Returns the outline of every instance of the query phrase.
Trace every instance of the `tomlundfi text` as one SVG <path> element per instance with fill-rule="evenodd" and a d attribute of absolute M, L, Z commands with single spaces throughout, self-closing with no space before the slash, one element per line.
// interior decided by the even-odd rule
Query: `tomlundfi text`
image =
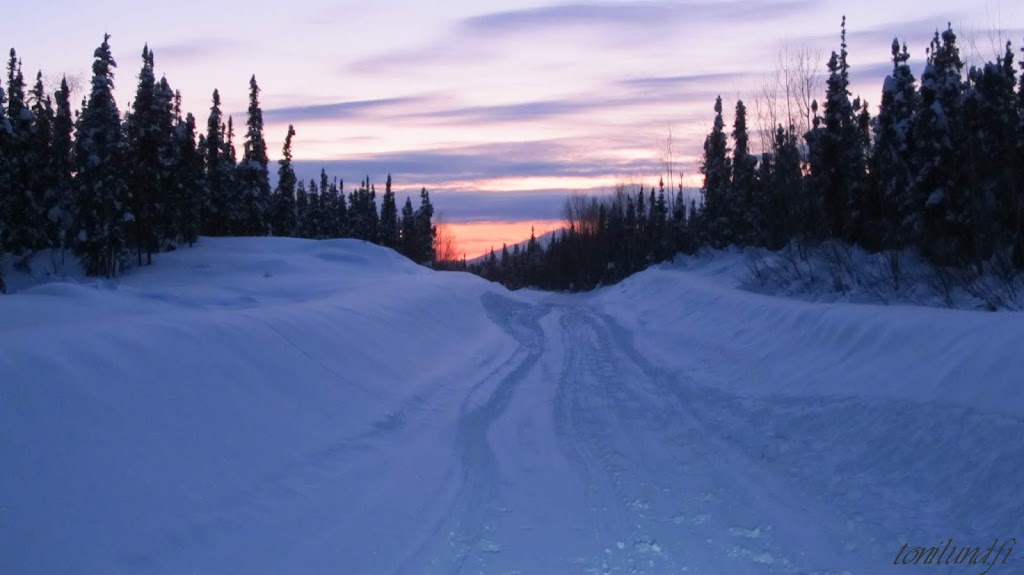
<path fill-rule="evenodd" d="M 986 566 L 979 575 L 985 575 L 997 564 L 1006 564 L 1017 541 L 1014 537 L 1002 542 L 997 538 L 989 548 L 985 549 L 978 547 L 958 547 L 951 538 L 937 547 L 915 547 L 908 549 L 909 544 L 904 544 L 897 555 L 893 563 L 897 565 L 977 565 Z"/>

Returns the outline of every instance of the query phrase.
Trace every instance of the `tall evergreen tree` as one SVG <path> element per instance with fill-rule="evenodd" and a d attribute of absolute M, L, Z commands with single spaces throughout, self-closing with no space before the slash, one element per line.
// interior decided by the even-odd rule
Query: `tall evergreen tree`
<path fill-rule="evenodd" d="M 712 131 L 705 140 L 703 157 L 699 168 L 704 180 L 701 190 L 704 200 L 704 217 L 710 243 L 716 247 L 724 247 L 732 240 L 726 215 L 731 166 L 728 156 L 728 146 L 724 126 L 722 102 L 720 95 L 716 100 L 714 108 L 715 117 Z"/>
<path fill-rule="evenodd" d="M 335 197 L 337 198 L 336 207 L 336 216 L 338 224 L 338 237 L 350 237 L 351 233 L 351 225 L 346 197 L 344 190 L 344 181 L 337 181 L 331 184 L 335 191 Z"/>
<path fill-rule="evenodd" d="M 56 108 L 53 124 L 52 157 L 51 170 L 53 174 L 53 195 L 48 205 L 47 214 L 51 232 L 49 243 L 51 248 L 62 250 L 71 246 L 74 239 L 69 235 L 73 225 L 74 205 L 73 156 L 74 143 L 73 139 L 74 119 L 70 103 L 70 89 L 65 78 L 62 78 L 61 85 L 55 93 Z"/>
<path fill-rule="evenodd" d="M 411 200 L 408 196 L 402 210 L 401 231 L 401 248 L 399 251 L 408 258 L 419 263 L 417 259 L 417 243 L 415 214 Z"/>
<path fill-rule="evenodd" d="M 154 115 L 157 138 L 158 167 L 154 175 L 157 182 L 155 202 L 152 211 L 154 215 L 153 228 L 156 239 L 155 250 L 174 250 L 183 240 L 178 232 L 181 226 L 179 219 L 181 217 L 180 208 L 184 202 L 183 193 L 184 186 L 181 162 L 181 145 L 178 133 L 179 127 L 183 121 L 181 116 L 180 97 L 171 87 L 165 76 L 161 78 L 154 87 Z"/>
<path fill-rule="evenodd" d="M 308 208 L 306 220 L 306 237 L 313 239 L 325 239 L 323 222 L 324 222 L 323 196 L 317 185 L 316 181 L 311 179 L 309 183 L 308 192 Z"/>
<path fill-rule="evenodd" d="M 162 134 L 158 125 L 153 53 L 145 45 L 142 54 L 143 65 L 138 77 L 139 81 L 127 126 L 128 153 L 127 162 L 129 190 L 134 218 L 131 223 L 132 241 L 139 265 L 143 265 L 143 253 L 147 258 L 147 262 L 151 263 L 152 253 L 158 249 L 158 234 L 156 224 L 161 183 L 159 179 L 162 171 L 160 150 Z"/>
<path fill-rule="evenodd" d="M 753 228 L 754 216 L 752 212 L 753 208 L 754 183 L 757 159 L 749 150 L 749 136 L 747 128 L 747 111 L 744 102 L 740 99 L 736 105 L 734 122 L 732 135 L 734 143 L 732 166 L 732 188 L 729 208 L 733 215 L 732 223 L 740 240 L 746 243 L 757 242 Z"/>
<path fill-rule="evenodd" d="M 11 162 L 10 161 L 14 144 L 12 140 L 13 130 L 6 114 L 6 94 L 3 88 L 3 82 L 0 80 L 0 293 L 6 293 L 6 287 L 3 280 L 3 255 L 7 248 L 5 239 L 9 233 L 8 229 L 10 225 L 8 213 L 12 190 L 12 182 L 13 178 Z"/>
<path fill-rule="evenodd" d="M 212 104 L 208 118 L 204 150 L 208 196 L 204 208 L 204 233 L 215 236 L 223 236 L 229 233 L 228 221 L 234 167 L 225 151 L 227 145 L 224 139 L 224 124 L 219 91 L 215 89 L 212 95 Z"/>
<path fill-rule="evenodd" d="M 854 221 L 861 215 L 850 212 L 857 209 L 859 200 L 858 195 L 862 193 L 865 170 L 865 164 L 858 126 L 849 91 L 849 69 L 846 36 L 846 20 L 844 15 L 842 22 L 840 53 L 832 52 L 828 65 L 829 74 L 823 116 L 824 131 L 820 147 L 822 172 L 819 182 L 822 186 L 821 193 L 828 234 L 834 237 L 852 240 L 857 233 Z"/>
<path fill-rule="evenodd" d="M 279 162 L 277 187 L 274 196 L 271 222 L 273 234 L 277 236 L 292 236 L 296 234 L 296 220 L 295 191 L 297 180 L 292 164 L 292 140 L 296 133 L 293 126 L 289 125 L 282 152 L 282 157 Z"/>
<path fill-rule="evenodd" d="M 344 201 L 340 198 L 337 186 L 330 181 L 325 169 L 322 168 L 320 176 L 320 189 L 322 206 L 322 235 L 326 238 L 333 238 L 340 237 L 339 228 L 339 211 L 338 206 L 340 201 Z"/>
<path fill-rule="evenodd" d="M 892 249 L 905 248 L 914 238 L 914 230 L 919 228 L 920 207 L 915 204 L 909 191 L 913 175 L 909 159 L 914 155 L 911 128 L 918 105 L 915 78 L 908 64 L 909 56 L 905 43 L 902 47 L 895 37 L 892 44 L 893 71 L 884 81 L 882 97 L 878 115 L 873 125 L 874 139 L 870 160 L 871 185 L 872 193 L 876 194 L 882 206 L 882 247 Z"/>
<path fill-rule="evenodd" d="M 769 179 L 763 188 L 770 190 L 769 204 L 764 216 L 766 221 L 765 227 L 768 231 L 767 246 L 773 249 L 780 249 L 791 239 L 799 235 L 812 236 L 816 226 L 815 222 L 820 222 L 820 210 L 816 195 L 808 196 L 804 187 L 801 152 L 798 145 L 798 139 L 792 126 L 788 130 L 779 125 L 776 129 L 772 145 L 774 165 Z"/>
<path fill-rule="evenodd" d="M 914 202 L 924 213 L 922 232 L 920 236 L 921 248 L 933 261 L 945 264 L 962 263 L 972 258 L 974 250 L 971 240 L 971 229 L 966 203 L 963 160 L 964 156 L 961 106 L 963 65 L 952 27 L 948 27 L 941 35 L 936 31 L 921 80 L 919 107 L 912 123 L 912 129 L 916 144 L 914 162 L 915 177 L 911 187 Z"/>
<path fill-rule="evenodd" d="M 380 214 L 380 227 L 379 241 L 381 246 L 397 249 L 399 244 L 400 234 L 397 206 L 396 202 L 395 195 L 392 189 L 392 179 L 390 174 L 388 174 L 385 186 L 385 192 L 382 199 L 382 204 Z"/>
<path fill-rule="evenodd" d="M 250 91 L 246 138 L 245 136 L 243 157 L 239 167 L 239 183 L 244 212 L 239 231 L 247 235 L 267 235 L 270 231 L 267 219 L 267 213 L 270 201 L 270 187 L 269 183 L 267 146 L 264 137 L 263 118 L 259 100 L 260 91 L 254 75 L 250 78 Z"/>
<path fill-rule="evenodd" d="M 305 187 L 304 181 L 300 180 L 297 182 L 296 195 L 296 234 L 298 237 L 309 238 L 309 201 L 309 197 Z"/>
<path fill-rule="evenodd" d="M 420 193 L 421 204 L 414 214 L 414 223 L 416 243 L 416 257 L 414 261 L 429 266 L 434 266 L 436 255 L 434 243 L 436 235 L 436 229 L 432 222 L 434 211 L 428 192 L 424 186 Z"/>
<path fill-rule="evenodd" d="M 32 226 L 33 250 L 48 248 L 55 231 L 55 225 L 50 219 L 50 211 L 56 206 L 58 177 L 54 155 L 54 134 L 55 112 L 50 98 L 45 91 L 42 74 L 38 71 L 35 84 L 30 94 L 30 108 L 33 120 L 28 153 L 32 210 Z"/>
<path fill-rule="evenodd" d="M 88 275 L 117 276 L 123 269 L 127 238 L 125 222 L 130 222 L 133 217 L 128 207 L 129 201 L 127 183 L 124 178 L 125 145 L 120 122 L 120 115 L 113 95 L 115 62 L 109 47 L 109 35 L 105 35 L 103 43 L 94 53 L 93 74 L 90 93 L 86 104 L 79 117 L 75 140 L 76 178 L 78 193 L 78 251 Z"/>
<path fill-rule="evenodd" d="M 1021 71 L 1018 94 L 1017 154 L 1016 158 L 1017 172 L 1017 185 L 1015 197 L 1016 209 L 1012 226 L 1011 240 L 1014 262 L 1019 269 L 1024 269 L 1024 56 L 1020 63 Z M 1024 47 L 1020 50 L 1024 53 Z"/>
<path fill-rule="evenodd" d="M 377 242 L 378 214 L 375 201 L 375 189 L 367 176 L 358 189 L 350 193 L 348 214 L 351 230 L 351 237 L 372 242 Z"/>
<path fill-rule="evenodd" d="M 221 150 L 223 175 L 227 205 L 225 216 L 226 234 L 231 235 L 245 235 L 249 233 L 248 226 L 250 213 L 247 209 L 251 206 L 244 196 L 245 190 L 240 181 L 240 167 L 234 140 L 235 133 L 233 123 L 233 117 L 229 115 L 226 123 L 221 126 Z"/>
<path fill-rule="evenodd" d="M 659 189 L 656 197 L 652 187 L 650 203 L 649 242 L 651 246 L 651 257 L 654 262 L 662 261 L 670 257 L 672 253 L 672 235 L 669 231 L 668 224 L 669 220 L 668 207 L 663 180 L 659 180 Z M 607 211 L 602 203 L 601 213 L 606 217 L 598 219 L 606 221 Z M 598 226 L 604 233 L 604 225 Z"/>
<path fill-rule="evenodd" d="M 1017 107 L 1016 72 L 1011 44 L 1007 41 L 1004 55 L 996 62 L 990 62 L 979 68 L 972 68 L 968 74 L 969 84 L 963 106 L 967 132 L 966 144 L 968 203 L 976 246 L 976 257 L 989 258 L 998 246 L 1010 247 L 1012 243 L 1010 239 L 1016 227 L 1017 197 L 1018 188 L 1016 160 L 1017 128 L 1020 113 Z"/>
<path fill-rule="evenodd" d="M 194 116 L 189 112 L 179 127 L 177 134 L 179 149 L 179 164 L 181 172 L 179 183 L 181 187 L 181 203 L 179 207 L 178 228 L 177 234 L 181 241 L 191 246 L 196 242 L 202 227 L 202 211 L 206 201 L 206 176 L 204 172 L 203 152 L 196 140 L 197 124 Z"/>
<path fill-rule="evenodd" d="M 39 218 L 40 209 L 33 186 L 37 169 L 32 156 L 35 122 L 26 97 L 24 76 L 16 52 L 12 47 L 7 67 L 7 106 L 6 123 L 10 128 L 8 143 L 4 151 L 7 167 L 8 188 L 4 205 L 6 225 L 2 229 L 3 235 L 0 239 L 2 249 L 20 257 L 17 266 L 27 269 L 30 253 L 39 247 L 42 239 Z"/>

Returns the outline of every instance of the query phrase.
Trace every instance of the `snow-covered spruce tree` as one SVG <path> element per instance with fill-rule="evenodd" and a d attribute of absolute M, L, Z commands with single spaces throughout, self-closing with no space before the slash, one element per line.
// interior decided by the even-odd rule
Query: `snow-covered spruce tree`
<path fill-rule="evenodd" d="M 254 74 L 250 80 L 250 91 L 247 126 L 247 130 L 243 147 L 243 157 L 238 169 L 239 186 L 244 213 L 237 232 L 246 235 L 265 236 L 270 230 L 267 220 L 267 214 L 270 201 L 270 193 L 267 146 L 264 137 L 263 117 L 259 101 L 259 88 Z"/>
<path fill-rule="evenodd" d="M 753 203 L 754 227 L 764 246 L 774 250 L 783 248 L 788 241 L 802 234 L 806 229 L 799 215 L 807 206 L 802 187 L 801 156 L 796 135 L 792 129 L 788 130 L 779 124 L 775 130 L 771 144 L 771 151 L 764 155 L 758 168 L 757 187 Z"/>
<path fill-rule="evenodd" d="M 239 179 L 239 163 L 236 148 L 234 144 L 234 134 L 233 117 L 229 115 L 226 124 L 222 124 L 221 147 L 223 177 L 226 184 L 227 209 L 225 214 L 226 235 L 238 236 L 248 234 L 246 227 L 249 221 L 247 209 L 248 205 L 244 197 L 244 190 Z"/>
<path fill-rule="evenodd" d="M 646 242 L 649 214 L 645 197 L 645 193 L 641 185 L 637 193 L 636 210 L 636 226 L 633 236 L 630 241 L 636 246 L 637 250 L 636 256 L 638 269 L 643 269 L 646 265 L 647 259 L 649 254 L 648 245 Z"/>
<path fill-rule="evenodd" d="M 757 159 L 749 150 L 749 136 L 747 126 L 747 111 L 744 102 L 740 99 L 736 105 L 732 136 L 734 144 L 732 165 L 731 204 L 738 240 L 745 244 L 763 245 L 763 234 L 754 228 L 754 222 L 760 219 L 753 213 L 755 207 L 754 196 Z"/>
<path fill-rule="evenodd" d="M 953 28 L 949 27 L 940 35 L 937 31 L 932 41 L 920 86 L 920 103 L 911 128 L 917 144 L 913 161 L 915 176 L 911 186 L 911 193 L 916 206 L 923 211 L 923 224 L 919 239 L 922 251 L 934 262 L 941 264 L 965 263 L 974 257 L 971 222 L 967 204 L 964 163 L 965 154 L 962 106 L 963 83 L 962 76 L 962 64 Z"/>
<path fill-rule="evenodd" d="M 397 206 L 396 202 L 395 195 L 392 189 L 392 179 L 391 174 L 388 174 L 385 186 L 385 192 L 382 198 L 379 229 L 380 227 L 379 240 L 381 246 L 398 249 L 400 235 Z"/>
<path fill-rule="evenodd" d="M 819 183 L 823 186 L 820 190 L 828 234 L 833 237 L 855 240 L 858 224 L 862 218 L 859 195 L 863 192 L 863 184 L 865 176 L 865 162 L 858 126 L 849 91 L 849 69 L 844 15 L 841 28 L 841 47 L 839 53 L 833 52 L 828 63 L 829 77 L 826 83 L 826 97 L 823 113 L 824 132 L 820 144 L 822 176 Z"/>
<path fill-rule="evenodd" d="M 32 252 L 40 247 L 44 240 L 40 220 L 41 206 L 37 205 L 33 185 L 37 168 L 33 156 L 33 136 L 35 129 L 35 119 L 27 101 L 25 89 L 26 85 L 21 69 L 21 63 L 12 47 L 7 67 L 7 107 L 6 120 L 10 129 L 5 155 L 8 174 L 8 188 L 4 205 L 6 223 L 0 243 L 4 250 L 18 257 L 17 266 L 26 269 Z"/>
<path fill-rule="evenodd" d="M 712 131 L 705 139 L 703 156 L 700 167 L 704 180 L 701 190 L 704 200 L 704 229 L 707 236 L 705 240 L 716 248 L 726 247 L 733 239 L 732 230 L 728 229 L 729 223 L 727 219 L 728 195 L 731 167 L 728 155 L 728 148 L 722 113 L 722 98 L 718 96 L 714 105 L 715 117 Z"/>
<path fill-rule="evenodd" d="M 1012 227 L 1013 260 L 1018 269 L 1024 269 L 1024 57 L 1021 58 L 1020 66 L 1022 71 L 1020 76 L 1018 94 L 1017 154 L 1016 158 L 1017 174 L 1017 184 L 1015 197 L 1016 207 L 1015 222 Z M 1020 50 L 1024 53 L 1024 47 Z"/>
<path fill-rule="evenodd" d="M 849 204 L 850 218 L 850 232 L 849 239 L 872 251 L 877 251 L 883 248 L 883 208 L 881 198 L 869 184 L 867 168 L 872 146 L 871 116 L 868 102 L 858 97 L 852 102 L 855 125 L 856 143 L 858 148 L 853 154 L 859 175 L 858 186 L 855 194 L 851 196 Z"/>
<path fill-rule="evenodd" d="M 436 257 L 434 241 L 436 236 L 436 229 L 432 222 L 434 211 L 428 192 L 424 186 L 420 193 L 421 204 L 414 214 L 414 222 L 416 242 L 417 262 L 427 266 L 433 266 Z"/>
<path fill-rule="evenodd" d="M 55 169 L 54 146 L 54 125 L 56 118 L 51 99 L 46 93 L 41 72 L 38 72 L 33 89 L 30 93 L 30 106 L 33 122 L 28 153 L 30 176 L 31 202 L 34 208 L 31 223 L 34 242 L 33 251 L 50 247 L 56 224 L 48 216 L 57 203 L 57 193 L 58 174 Z"/>
<path fill-rule="evenodd" d="M 401 230 L 400 247 L 399 251 L 409 259 L 416 261 L 416 248 L 417 244 L 416 235 L 415 214 L 411 200 L 408 196 L 402 210 Z"/>
<path fill-rule="evenodd" d="M 289 125 L 282 151 L 282 157 L 278 162 L 278 182 L 273 198 L 271 224 L 273 235 L 284 237 L 296 235 L 296 200 L 295 195 L 297 180 L 292 164 L 292 141 L 296 133 L 293 126 Z"/>
<path fill-rule="evenodd" d="M 380 240 L 380 212 L 377 211 L 377 186 L 370 183 L 370 176 L 367 176 L 367 183 L 371 185 L 367 192 L 366 198 L 367 228 L 367 241 L 373 241 L 376 245 Z"/>
<path fill-rule="evenodd" d="M 351 237 L 351 223 L 348 216 L 348 203 L 345 194 L 345 180 L 340 180 L 336 178 L 331 184 L 337 190 L 338 198 L 338 205 L 334 208 L 337 212 L 338 224 L 338 237 Z"/>
<path fill-rule="evenodd" d="M 914 138 L 911 133 L 912 122 L 918 108 L 918 95 L 916 91 L 916 80 L 908 64 L 909 56 L 905 43 L 902 47 L 895 37 L 892 44 L 893 71 L 884 81 L 881 102 L 878 115 L 873 123 L 874 139 L 869 163 L 871 176 L 870 187 L 879 199 L 882 211 L 881 249 L 901 249 L 916 240 L 916 231 L 920 226 L 920 206 L 915 205 L 909 192 L 913 176 L 910 161 L 913 155 Z"/>
<path fill-rule="evenodd" d="M 3 82 L 0 80 L 0 294 L 6 293 L 6 286 L 3 279 L 3 259 L 6 248 L 5 240 L 9 224 L 8 209 L 12 188 L 12 171 L 10 163 L 11 151 L 13 147 L 12 136 L 13 131 L 6 114 L 6 95 L 3 88 Z"/>
<path fill-rule="evenodd" d="M 207 199 L 203 207 L 203 228 L 205 235 L 222 236 L 229 234 L 228 223 L 229 201 L 231 193 L 230 188 L 233 184 L 233 176 L 234 167 L 225 153 L 224 127 L 219 91 L 215 89 L 212 95 L 212 104 L 208 118 L 205 145 L 202 151 L 205 157 L 206 180 L 208 188 Z"/>
<path fill-rule="evenodd" d="M 154 114 L 156 120 L 158 157 L 157 186 L 155 204 L 152 210 L 155 215 L 153 226 L 155 236 L 157 240 L 156 251 L 174 250 L 182 241 L 179 231 L 180 206 L 184 201 L 180 152 L 179 127 L 182 123 L 180 97 L 171 87 L 164 76 L 155 85 Z M 147 255 L 147 262 L 152 256 Z"/>
<path fill-rule="evenodd" d="M 130 211 L 127 183 L 125 179 L 125 143 L 118 109 L 113 95 L 115 62 L 110 50 L 109 35 L 105 35 L 103 43 L 95 50 L 90 93 L 78 119 L 75 141 L 75 159 L 77 191 L 77 251 L 87 274 L 114 277 L 123 271 L 127 245 L 127 226 L 134 217 Z"/>
<path fill-rule="evenodd" d="M 361 183 L 359 188 L 350 193 L 348 214 L 351 227 L 351 236 L 357 239 L 373 242 L 377 241 L 378 214 L 375 201 L 375 189 L 368 177 Z"/>
<path fill-rule="evenodd" d="M 334 237 L 339 238 L 347 237 L 347 229 L 348 225 L 347 216 L 347 204 L 343 189 L 344 182 L 335 177 L 331 181 L 329 188 L 332 199 L 332 218 L 334 225 Z"/>
<path fill-rule="evenodd" d="M 320 188 L 321 198 L 322 220 L 321 224 L 323 237 L 328 238 L 334 238 L 339 237 L 338 205 L 340 200 L 339 194 L 337 186 L 331 183 L 325 169 L 322 168 L 320 176 Z"/>
<path fill-rule="evenodd" d="M 313 239 L 324 239 L 325 237 L 323 232 L 324 228 L 323 223 L 324 219 L 323 200 L 323 196 L 320 191 L 315 180 L 311 179 L 308 188 L 308 208 L 306 222 L 306 237 Z"/>
<path fill-rule="evenodd" d="M 679 252 L 690 253 L 690 243 L 689 232 L 687 224 L 687 214 L 686 205 L 680 183 L 680 189 L 676 191 L 675 199 L 672 206 L 671 221 L 669 227 L 673 238 L 671 255 Z M 609 216 L 609 226 L 616 218 L 616 211 L 613 206 Z"/>
<path fill-rule="evenodd" d="M 791 208 L 794 220 L 795 237 L 810 239 L 823 239 L 827 234 L 827 225 L 823 207 L 823 202 L 821 190 L 825 188 L 831 176 L 831 170 L 825 159 L 826 128 L 822 125 L 824 119 L 820 116 L 818 103 L 815 99 L 811 106 L 812 115 L 811 128 L 803 137 L 807 147 L 807 175 L 802 180 L 800 193 Z"/>
<path fill-rule="evenodd" d="M 158 249 L 158 235 L 156 223 L 158 211 L 161 173 L 160 140 L 164 135 L 158 126 L 155 76 L 153 56 L 146 44 L 142 53 L 143 64 L 138 77 L 139 81 L 129 117 L 126 123 L 127 147 L 127 170 L 131 207 L 134 217 L 131 223 L 131 246 L 136 250 L 138 265 L 142 266 L 144 253 L 147 263 L 151 263 L 152 253 Z"/>
<path fill-rule="evenodd" d="M 1003 255 L 1012 245 L 1012 238 L 1016 222 L 1018 182 L 1016 160 L 1017 128 L 1020 113 L 1017 107 L 1016 72 L 1011 44 L 1007 42 L 1004 54 L 998 61 L 986 63 L 982 68 L 972 67 L 968 74 L 968 84 L 964 105 L 964 113 L 967 132 L 968 186 L 970 218 L 973 223 L 977 257 L 987 259 L 998 250 Z"/>
<path fill-rule="evenodd" d="M 206 203 L 206 176 L 204 170 L 203 151 L 196 141 L 197 125 L 195 117 L 189 112 L 176 132 L 179 151 L 178 165 L 181 172 L 179 182 L 181 186 L 181 203 L 178 207 L 177 232 L 180 241 L 191 246 L 196 242 L 202 227 L 202 219 L 203 207 Z"/>
<path fill-rule="evenodd" d="M 625 206 L 623 216 L 622 243 L 623 247 L 619 269 L 623 277 L 630 275 L 639 269 L 636 243 L 634 239 L 637 227 L 637 211 L 635 202 L 631 194 L 625 194 Z"/>
<path fill-rule="evenodd" d="M 672 240 L 673 236 L 670 231 L 667 197 L 663 180 L 659 180 L 659 185 L 656 197 L 652 188 L 651 212 L 649 233 L 652 257 L 653 262 L 659 262 L 668 259 L 672 256 Z M 607 210 L 603 202 L 599 216 L 599 230 L 603 237 L 606 233 L 607 217 Z M 607 261 L 606 253 L 601 259 Z"/>
<path fill-rule="evenodd" d="M 62 78 L 61 84 L 54 96 L 56 107 L 53 121 L 50 170 L 53 185 L 47 198 L 45 215 L 48 223 L 47 243 L 50 248 L 61 251 L 73 245 L 73 238 L 69 235 L 73 224 L 74 206 L 73 155 L 73 141 L 74 119 L 70 103 L 70 91 L 66 78 Z"/>
<path fill-rule="evenodd" d="M 296 188 L 296 237 L 309 238 L 308 229 L 309 213 L 310 209 L 309 198 L 304 181 L 298 180 Z"/>

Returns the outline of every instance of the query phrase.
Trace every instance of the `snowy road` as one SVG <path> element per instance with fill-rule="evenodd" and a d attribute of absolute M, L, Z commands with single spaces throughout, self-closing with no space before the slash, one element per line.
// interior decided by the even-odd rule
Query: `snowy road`
<path fill-rule="evenodd" d="M 0 333 L 8 334 L 0 355 L 0 456 L 0 574 L 104 573 L 703 574 L 870 574 L 907 572 L 892 562 L 903 545 L 989 545 L 994 538 L 1024 540 L 1022 369 L 1007 360 L 1024 347 L 1021 316 L 792 302 L 730 290 L 691 273 L 657 269 L 592 295 L 512 293 L 461 274 L 434 274 L 397 261 L 381 263 L 378 249 L 350 243 L 268 242 L 253 266 L 251 245 L 223 241 L 189 254 L 168 256 L 161 269 L 112 289 L 58 285 L 0 301 Z M 975 573 L 981 569 L 949 566 L 935 573 Z M 1013 572 L 1015 556 L 989 573 Z M 108 318 L 81 330 L 90 313 Z M 337 265 L 337 276 L 324 276 L 323 261 Z"/>
<path fill-rule="evenodd" d="M 409 543 L 394 573 L 878 573 L 890 569 L 901 540 L 915 535 L 934 546 L 943 535 L 987 543 L 988 536 L 1012 537 L 1018 529 L 1022 498 L 1015 492 L 1015 475 L 1024 470 L 1024 452 L 1012 442 L 999 460 L 984 466 L 993 449 L 1024 433 L 1022 420 L 923 403 L 868 402 L 853 396 L 816 399 L 742 397 L 714 390 L 694 379 L 700 373 L 672 372 L 654 365 L 634 344 L 631 333 L 578 296 L 540 296 L 535 304 L 489 293 L 481 297 L 489 317 L 518 343 L 515 354 L 471 388 L 469 396 L 439 410 L 455 417 L 432 419 L 404 433 L 451 436 L 450 454 L 420 461 L 430 467 L 445 463 L 450 491 L 437 487 L 444 502 L 419 502 L 425 512 L 392 541 Z M 980 492 L 964 494 L 970 502 L 948 497 L 965 479 Z M 731 351 L 718 349 L 715 356 L 690 359 L 714 367 Z M 379 555 L 368 555 L 359 570 L 379 570 Z M 369 478 L 388 473 L 388 456 Z M 954 444 L 932 438 L 962 433 Z M 757 365 L 747 364 L 750 378 L 757 378 Z"/>

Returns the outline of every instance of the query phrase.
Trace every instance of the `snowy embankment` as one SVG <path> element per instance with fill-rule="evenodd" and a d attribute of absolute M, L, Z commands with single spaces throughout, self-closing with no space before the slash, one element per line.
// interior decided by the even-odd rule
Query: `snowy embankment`
<path fill-rule="evenodd" d="M 0 573 L 604 573 L 886 573 L 913 568 L 892 563 L 902 545 L 989 545 L 995 539 L 1021 538 L 1024 414 L 1024 315 L 797 301 L 752 294 L 727 285 L 737 263 L 653 269 L 591 294 L 512 293 L 467 274 L 429 272 L 382 248 L 351 240 L 205 239 L 195 248 L 172 253 L 116 282 L 43 284 L 0 299 Z M 1015 556 L 995 574 L 1024 560 Z"/>

